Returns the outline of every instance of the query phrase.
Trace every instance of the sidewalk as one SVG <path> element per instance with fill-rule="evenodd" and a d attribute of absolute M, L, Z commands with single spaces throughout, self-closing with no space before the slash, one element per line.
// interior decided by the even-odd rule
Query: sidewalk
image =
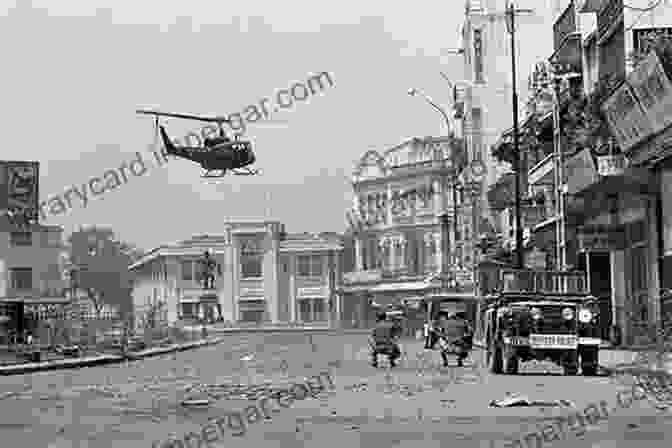
<path fill-rule="evenodd" d="M 119 355 L 111 355 L 107 354 L 77 358 L 48 361 L 37 363 L 24 363 L 8 366 L 0 366 L 0 376 L 14 375 L 42 371 L 66 369 L 96 366 L 127 361 L 134 361 L 153 356 L 158 356 L 164 354 L 183 351 L 201 347 L 208 345 L 215 345 L 223 342 L 224 338 L 221 337 L 172 345 L 165 347 L 157 347 L 135 352 L 128 353 L 126 357 Z"/>
<path fill-rule="evenodd" d="M 251 333 L 260 332 L 319 332 L 343 334 L 370 334 L 372 329 L 351 329 L 330 327 L 326 325 L 310 325 L 302 326 L 276 325 L 271 324 L 262 326 L 225 326 L 221 324 L 209 324 L 205 326 L 208 333 L 236 333 L 247 332 Z M 186 325 L 181 327 L 188 331 L 201 331 L 203 325 Z"/>

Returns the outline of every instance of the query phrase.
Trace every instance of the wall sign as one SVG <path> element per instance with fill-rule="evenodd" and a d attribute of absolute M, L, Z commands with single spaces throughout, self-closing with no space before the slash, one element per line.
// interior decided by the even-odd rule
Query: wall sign
<path fill-rule="evenodd" d="M 328 296 L 326 287 L 306 287 L 298 289 L 297 298 L 309 298 L 326 297 Z"/>
<path fill-rule="evenodd" d="M 625 247 L 625 236 L 623 226 L 587 226 L 579 229 L 578 234 L 579 251 L 609 250 L 615 250 Z"/>
<path fill-rule="evenodd" d="M 633 47 L 636 52 L 648 52 L 652 43 L 659 37 L 672 38 L 672 27 L 662 27 L 658 28 L 639 28 L 633 30 Z"/>
<path fill-rule="evenodd" d="M 635 96 L 629 84 L 626 82 L 621 85 L 601 106 L 611 130 L 623 152 L 627 151 L 653 132 L 652 127 L 639 101 Z"/>
<path fill-rule="evenodd" d="M 661 185 L 663 229 L 662 227 L 663 237 L 663 253 L 665 256 L 672 255 L 672 170 L 666 170 L 661 172 Z"/>
<path fill-rule="evenodd" d="M 24 162 L 2 161 L 0 165 L 0 210 L 6 209 L 22 211 L 25 211 L 32 215 L 36 215 L 38 210 L 39 192 L 39 162 Z"/>
<path fill-rule="evenodd" d="M 602 176 L 613 176 L 622 175 L 626 167 L 627 161 L 624 154 L 619 154 L 615 155 L 597 156 L 598 174 Z"/>
<path fill-rule="evenodd" d="M 651 52 L 647 58 L 641 62 L 635 71 L 629 76 L 628 80 L 640 102 L 651 124 L 652 132 L 656 133 L 663 130 L 672 123 L 672 117 L 669 113 L 672 102 L 672 84 L 665 73 L 659 58 L 655 52 Z"/>
<path fill-rule="evenodd" d="M 672 84 L 665 73 L 659 58 L 653 50 L 628 77 L 626 82 L 610 97 L 605 101 L 602 107 L 612 132 L 617 139 L 622 150 L 627 151 L 646 138 L 667 128 L 672 122 L 672 116 L 668 113 L 672 105 Z"/>
<path fill-rule="evenodd" d="M 592 156 L 589 149 L 584 149 L 574 156 L 565 162 L 565 181 L 567 184 L 567 194 L 575 194 L 596 182 L 599 180 Z"/>

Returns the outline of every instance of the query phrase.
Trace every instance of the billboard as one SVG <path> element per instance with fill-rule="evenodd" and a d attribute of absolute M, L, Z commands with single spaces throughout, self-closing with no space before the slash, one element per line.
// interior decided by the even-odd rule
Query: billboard
<path fill-rule="evenodd" d="M 611 130 L 619 145 L 622 151 L 626 152 L 647 137 L 652 134 L 653 129 L 646 113 L 627 82 L 621 85 L 601 106 Z"/>
<path fill-rule="evenodd" d="M 663 130 L 672 122 L 672 118 L 669 113 L 672 103 L 672 84 L 665 73 L 660 60 L 655 51 L 652 51 L 647 58 L 640 63 L 637 69 L 632 72 L 628 80 L 635 94 L 639 100 L 651 124 L 653 134 Z"/>
<path fill-rule="evenodd" d="M 603 103 L 602 108 L 612 132 L 616 138 L 622 150 L 626 153 L 643 140 L 662 131 L 672 123 L 672 117 L 668 112 L 672 104 L 672 84 L 664 70 L 660 60 L 655 51 L 651 51 L 646 59 L 642 61 L 621 86 Z"/>
<path fill-rule="evenodd" d="M 15 212 L 25 213 L 30 216 L 38 217 L 39 205 L 39 162 L 29 161 L 0 161 L 0 210 L 7 210 Z"/>

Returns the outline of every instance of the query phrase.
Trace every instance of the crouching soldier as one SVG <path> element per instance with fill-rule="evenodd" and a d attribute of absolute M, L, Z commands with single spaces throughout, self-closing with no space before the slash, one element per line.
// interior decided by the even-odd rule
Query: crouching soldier
<path fill-rule="evenodd" d="M 458 366 L 462 368 L 464 359 L 468 356 L 473 346 L 473 332 L 463 313 L 455 313 L 450 315 L 446 312 L 441 312 L 439 316 L 439 324 L 437 330 L 444 368 L 448 366 L 447 354 L 452 354 L 457 356 Z"/>
<path fill-rule="evenodd" d="M 370 339 L 370 343 L 372 362 L 372 367 L 378 367 L 377 358 L 379 354 L 387 355 L 392 367 L 396 367 L 396 361 L 401 355 L 401 351 L 398 345 L 397 341 L 400 335 L 399 327 L 388 321 L 385 311 L 377 314 L 377 322 Z"/>

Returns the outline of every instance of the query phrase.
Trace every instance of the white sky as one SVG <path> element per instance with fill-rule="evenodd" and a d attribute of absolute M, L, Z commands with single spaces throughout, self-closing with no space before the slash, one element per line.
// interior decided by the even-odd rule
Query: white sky
<path fill-rule="evenodd" d="M 464 10 L 464 0 L 358 1 L 319 2 L 294 0 L 270 1 L 33 0 L 16 2 L 0 0 L 1 92 L 0 111 L 3 133 L 3 160 L 40 160 L 42 201 L 134 158 L 136 151 L 143 152 L 149 171 L 115 190 L 90 200 L 85 209 L 78 202 L 66 214 L 48 217 L 47 224 L 63 225 L 67 233 L 80 224 L 110 225 L 120 237 L 147 249 L 196 234 L 220 232 L 225 218 L 262 218 L 270 211 L 272 217 L 285 223 L 289 231 L 342 231 L 345 226 L 344 211 L 352 204 L 348 178 L 356 161 L 368 148 L 384 149 L 412 136 L 438 135 L 443 132 L 441 118 L 433 109 L 406 94 L 409 87 L 418 86 L 446 107 L 451 93 L 437 71 L 442 70 L 457 81 L 461 75 L 461 57 L 445 55 L 445 50 L 460 47 L 459 32 Z M 142 106 L 183 113 L 224 114 L 242 111 L 245 107 L 324 70 L 331 73 L 335 86 L 290 110 L 276 113 L 273 118 L 287 121 L 287 127 L 249 127 L 262 177 L 228 176 L 220 180 L 201 179 L 201 168 L 187 161 L 173 160 L 161 168 L 151 164 L 146 148 L 154 139 L 153 120 L 136 116 L 133 110 Z M 168 120 L 168 131 L 177 137 L 199 126 L 196 122 Z M 542 53 L 550 56 L 550 25 Z M 528 38 L 525 45 L 542 45 Z M 527 74 L 530 67 L 520 67 L 520 74 Z"/>

